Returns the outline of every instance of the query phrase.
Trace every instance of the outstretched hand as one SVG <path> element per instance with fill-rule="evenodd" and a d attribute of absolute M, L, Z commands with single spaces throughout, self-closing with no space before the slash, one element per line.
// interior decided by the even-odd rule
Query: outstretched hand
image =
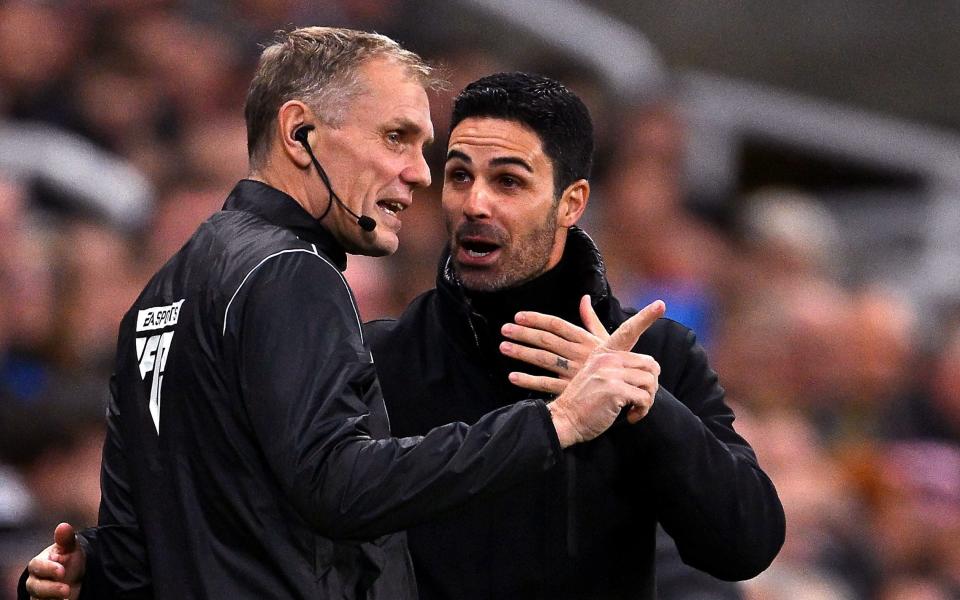
<path fill-rule="evenodd" d="M 519 387 L 557 395 L 563 392 L 589 356 L 601 348 L 618 351 L 630 351 L 640 337 L 665 311 L 665 305 L 659 300 L 652 303 L 626 321 L 612 334 L 608 334 L 592 307 L 589 296 L 583 296 L 580 305 L 580 317 L 585 327 L 580 327 L 555 316 L 534 312 L 517 313 L 516 323 L 505 324 L 501 332 L 512 341 L 501 343 L 500 351 L 505 355 L 552 372 L 557 376 L 537 376 L 518 372 L 510 373 L 510 381 Z M 660 366 L 653 358 L 645 355 L 634 355 L 633 367 L 649 374 L 640 378 L 651 399 L 657 392 Z M 627 419 L 634 423 L 646 414 L 650 407 L 632 407 Z"/>
<path fill-rule="evenodd" d="M 76 538 L 75 530 L 69 523 L 61 523 L 56 528 L 54 534 L 54 544 L 48 547 L 30 561 L 27 568 L 28 574 L 26 589 L 32 599 L 65 599 L 76 600 L 80 594 L 81 584 L 85 570 L 85 555 Z"/>

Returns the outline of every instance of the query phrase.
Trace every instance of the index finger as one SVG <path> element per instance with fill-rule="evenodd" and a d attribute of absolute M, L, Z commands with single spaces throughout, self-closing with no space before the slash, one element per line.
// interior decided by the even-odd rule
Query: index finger
<path fill-rule="evenodd" d="M 665 313 L 665 303 L 661 300 L 656 300 L 622 323 L 602 346 L 611 350 L 630 351 L 645 331 L 658 319 Z"/>

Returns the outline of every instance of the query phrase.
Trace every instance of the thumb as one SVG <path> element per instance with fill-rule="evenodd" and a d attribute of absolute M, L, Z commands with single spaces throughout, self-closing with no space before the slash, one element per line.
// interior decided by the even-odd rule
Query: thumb
<path fill-rule="evenodd" d="M 585 294 L 581 300 L 579 309 L 581 320 L 585 329 L 595 336 L 601 339 L 607 339 L 609 335 L 593 308 L 590 296 Z"/>
<path fill-rule="evenodd" d="M 665 303 L 661 300 L 656 300 L 623 323 L 619 327 L 603 345 L 606 349 L 622 351 L 630 351 L 644 332 L 658 319 L 665 313 Z"/>
<path fill-rule="evenodd" d="M 73 526 L 67 523 L 60 523 L 56 528 L 54 534 L 54 540 L 57 552 L 61 554 L 67 554 L 73 552 L 76 548 L 76 536 Z"/>

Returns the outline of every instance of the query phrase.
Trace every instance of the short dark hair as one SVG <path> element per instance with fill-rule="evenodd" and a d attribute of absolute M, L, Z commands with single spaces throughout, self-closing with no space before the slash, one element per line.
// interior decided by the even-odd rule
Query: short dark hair
<path fill-rule="evenodd" d="M 592 120 L 586 107 L 580 98 L 558 81 L 538 75 L 521 72 L 510 72 L 486 76 L 467 85 L 454 101 L 451 131 L 463 120 L 472 117 L 486 117 L 514 121 L 532 129 L 540 139 L 545 153 L 552 161 L 554 170 L 554 191 L 557 198 L 573 181 L 589 178 L 592 167 L 594 145 Z"/>
<path fill-rule="evenodd" d="M 346 107 L 363 89 L 358 70 L 370 58 L 383 57 L 393 60 L 406 67 L 409 74 L 427 88 L 435 85 L 432 69 L 417 55 L 400 47 L 395 41 L 383 35 L 342 28 L 320 27 L 305 27 L 277 33 L 275 42 L 264 49 L 246 97 L 245 112 L 251 167 L 257 167 L 262 162 L 271 143 L 270 128 L 275 122 L 279 108 L 288 100 L 301 99 L 318 113 L 318 117 L 328 126 L 337 127 L 341 126 Z"/>

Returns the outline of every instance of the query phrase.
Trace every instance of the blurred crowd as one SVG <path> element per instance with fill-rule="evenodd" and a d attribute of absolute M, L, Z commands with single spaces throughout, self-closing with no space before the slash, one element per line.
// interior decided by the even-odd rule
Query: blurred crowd
<path fill-rule="evenodd" d="M 104 407 L 119 319 L 149 277 L 221 203 L 246 166 L 242 101 L 260 46 L 277 28 L 309 24 L 342 25 L 385 32 L 443 67 L 450 88 L 431 97 L 438 140 L 433 151 L 434 183 L 404 215 L 401 250 L 389 259 L 350 258 L 348 271 L 365 319 L 398 315 L 411 299 L 432 285 L 445 236 L 439 210 L 440 172 L 451 98 L 466 82 L 498 70 L 534 70 L 564 81 L 587 101 L 596 120 L 598 152 L 591 203 L 584 226 L 604 253 L 614 292 L 628 305 L 663 297 L 670 316 L 697 330 L 738 414 L 737 427 L 750 441 L 781 493 L 787 516 L 787 544 L 769 571 L 742 586 L 744 599 L 944 599 L 960 597 L 960 313 L 939 315 L 937 331 L 921 330 L 914 302 L 880 281 L 843 282 L 844 230 L 819 199 L 791 189 L 744 190 L 723 214 L 698 212 L 683 189 L 686 124 L 668 89 L 621 99 L 568 58 L 502 56 L 495 49 L 421 34 L 405 13 L 411 1 L 244 0 L 240 1 L 108 0 L 43 2 L 15 0 L 0 3 L 0 147 L 24 149 L 0 158 L 0 527 L 0 598 L 6 598 L 26 561 L 50 542 L 54 524 L 65 519 L 81 526 L 96 523 Z M 109 177 L 105 163 L 143 179 L 148 195 L 132 184 L 111 188 L 121 209 L 89 199 L 89 186 Z M 76 141 L 110 161 L 90 164 L 76 158 Z M 23 131 L 46 132 L 28 140 Z"/>

